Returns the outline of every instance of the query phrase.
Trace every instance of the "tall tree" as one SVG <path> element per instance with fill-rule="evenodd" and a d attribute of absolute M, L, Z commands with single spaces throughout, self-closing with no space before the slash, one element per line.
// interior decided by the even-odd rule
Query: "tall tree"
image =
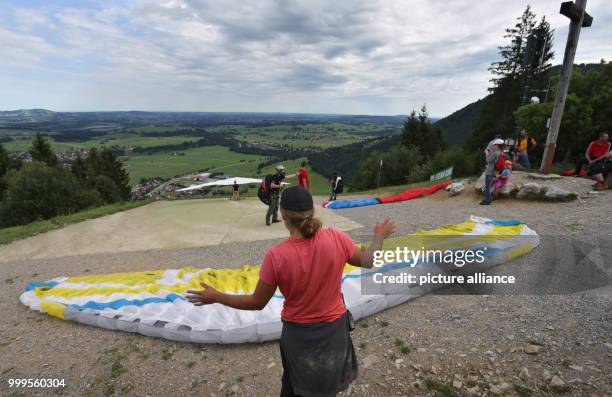
<path fill-rule="evenodd" d="M 537 23 L 536 16 L 528 6 L 520 17 L 514 27 L 506 29 L 506 34 L 503 38 L 509 39 L 509 44 L 499 47 L 501 60 L 493 63 L 489 69 L 493 75 L 492 81 L 491 94 L 485 98 L 482 109 L 474 127 L 472 134 L 467 143 L 467 147 L 472 151 L 481 148 L 489 141 L 497 136 L 510 137 L 516 130 L 516 124 L 513 114 L 518 107 L 522 105 L 523 100 L 530 97 L 530 89 L 542 89 L 548 87 L 548 72 L 553 54 L 552 50 L 553 32 L 547 20 L 543 18 Z"/>
<path fill-rule="evenodd" d="M 42 162 L 52 167 L 58 165 L 58 160 L 50 145 L 46 139 L 38 132 L 33 139 L 31 148 L 30 148 L 29 152 L 32 157 L 32 160 Z"/>
<path fill-rule="evenodd" d="M 80 153 L 72 163 L 71 166 L 71 170 L 72 172 L 82 184 L 86 183 L 87 177 L 87 166 L 85 162 L 81 156 L 80 157 Z"/>
<path fill-rule="evenodd" d="M 128 200 L 130 196 L 131 190 L 129 183 L 129 175 L 123 166 L 123 164 L 114 154 L 111 148 L 104 148 L 100 154 L 100 159 L 102 170 L 102 174 L 107 176 L 116 186 L 119 193 L 119 197 L 123 200 Z"/>
<path fill-rule="evenodd" d="M 6 188 L 5 176 L 9 169 L 11 164 L 11 160 L 8 153 L 1 143 L 0 146 L 0 202 L 3 196 L 3 192 Z"/>
<path fill-rule="evenodd" d="M 530 62 L 529 67 L 529 73 L 535 76 L 541 76 L 551 68 L 551 61 L 554 57 L 553 47 L 554 31 L 551 27 L 545 16 L 543 16 L 538 25 L 532 30 L 533 44 L 533 52 L 529 58 Z"/>
<path fill-rule="evenodd" d="M 416 147 L 424 157 L 429 158 L 433 156 L 439 151 L 445 148 L 444 138 L 440 127 L 431 123 L 429 120 L 427 106 L 423 105 L 418 114 L 413 110 L 407 119 L 404 123 L 401 136 L 403 146 L 408 147 Z"/>
<path fill-rule="evenodd" d="M 93 188 L 97 190 L 104 201 L 110 203 L 130 199 L 131 189 L 129 183 L 129 175 L 123 166 L 123 164 L 114 154 L 111 148 L 105 148 L 100 151 L 92 148 L 89 153 L 88 157 L 84 160 L 77 157 L 72 165 L 72 173 L 77 176 L 83 186 L 89 188 Z"/>
<path fill-rule="evenodd" d="M 527 48 L 528 38 L 536 25 L 536 16 L 531 10 L 530 6 L 527 7 L 521 16 L 517 18 L 517 23 L 511 28 L 507 28 L 504 37 L 510 41 L 507 45 L 499 47 L 499 52 L 502 60 L 493 63 L 489 69 L 494 76 L 491 80 L 494 84 L 492 91 L 500 84 L 501 80 L 509 78 L 516 79 L 522 74 L 524 61 L 525 52 Z"/>

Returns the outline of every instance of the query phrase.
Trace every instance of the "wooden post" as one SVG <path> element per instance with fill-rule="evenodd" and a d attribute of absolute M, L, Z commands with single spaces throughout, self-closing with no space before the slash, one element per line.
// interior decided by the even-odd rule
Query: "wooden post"
<path fill-rule="evenodd" d="M 565 51 L 562 69 L 559 80 L 549 128 L 543 157 L 540 170 L 548 175 L 551 171 L 555 153 L 557 139 L 561 122 L 569 84 L 571 77 L 579 36 L 585 15 L 586 4 L 587 0 L 576 0 L 575 5 L 572 5 L 572 15 L 565 14 L 562 4 L 562 12 L 571 19 Z"/>

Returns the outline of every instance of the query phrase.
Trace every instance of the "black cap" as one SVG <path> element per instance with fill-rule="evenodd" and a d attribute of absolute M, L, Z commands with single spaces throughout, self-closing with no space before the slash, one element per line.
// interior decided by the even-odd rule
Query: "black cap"
<path fill-rule="evenodd" d="M 299 212 L 306 211 L 313 209 L 313 200 L 311 195 L 308 191 L 303 188 L 299 186 L 290 187 L 283 191 L 281 198 L 280 207 L 287 210 Z"/>

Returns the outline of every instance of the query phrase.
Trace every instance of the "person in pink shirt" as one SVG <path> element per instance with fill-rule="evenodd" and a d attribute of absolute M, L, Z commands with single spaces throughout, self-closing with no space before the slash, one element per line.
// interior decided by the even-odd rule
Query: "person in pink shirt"
<path fill-rule="evenodd" d="M 345 233 L 334 228 L 323 228 L 321 223 L 314 215 L 313 199 L 309 192 L 301 187 L 297 186 L 286 189 L 282 194 L 280 206 L 282 218 L 289 233 L 289 238 L 271 247 L 267 252 L 260 270 L 260 278 L 253 295 L 232 295 L 222 293 L 203 283 L 204 290 L 188 291 L 187 298 L 196 305 L 218 303 L 241 310 L 262 310 L 278 288 L 285 298 L 281 316 L 283 326 L 280 347 L 283 370 L 281 396 L 332 396 L 345 389 L 357 376 L 357 361 L 350 334 L 350 319 L 341 294 L 341 280 L 345 263 L 366 268 L 372 268 L 374 252 L 382 249 L 383 240 L 396 231 L 394 222 L 387 219 L 375 225 L 373 241 L 367 249 L 362 249 Z"/>

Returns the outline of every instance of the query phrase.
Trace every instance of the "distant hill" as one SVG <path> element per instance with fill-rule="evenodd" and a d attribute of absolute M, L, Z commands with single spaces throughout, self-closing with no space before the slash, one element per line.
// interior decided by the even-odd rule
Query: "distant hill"
<path fill-rule="evenodd" d="M 1 120 L 7 123 L 21 123 L 28 122 L 32 123 L 49 121 L 54 118 L 55 113 L 49 110 L 43 109 L 19 109 L 21 110 L 4 111 L 0 111 L 0 120 Z"/>
<path fill-rule="evenodd" d="M 434 124 L 442 127 L 446 143 L 451 146 L 463 144 L 469 138 L 482 110 L 485 101 L 488 96 L 483 98 L 469 104 L 446 117 L 439 120 Z M 574 70 L 578 69 L 583 73 L 587 73 L 592 70 L 599 70 L 603 67 L 601 63 L 583 64 L 574 64 Z M 551 67 L 548 73 L 550 77 L 558 75 L 561 69 L 561 65 L 556 65 Z"/>
<path fill-rule="evenodd" d="M 384 116 L 329 114 L 283 113 L 214 112 L 154 112 L 132 111 L 78 112 L 57 112 L 41 109 L 27 109 L 24 110 L 0 111 L 0 127 L 8 127 L 24 129 L 35 129 L 59 131 L 85 128 L 102 123 L 112 126 L 131 127 L 150 125 L 186 125 L 202 127 L 208 127 L 222 125 L 244 125 L 258 127 L 270 125 L 285 124 L 291 125 L 313 123 L 332 123 L 337 122 L 351 124 L 386 124 L 390 126 L 400 126 L 407 116 L 403 115 Z M 398 132 L 398 128 L 391 128 L 384 135 L 392 135 Z"/>
<path fill-rule="evenodd" d="M 443 129 L 444 138 L 446 143 L 450 146 L 458 145 L 463 143 L 468 139 L 479 116 L 484 103 L 484 99 L 480 99 L 475 102 L 469 104 L 446 117 L 445 117 L 434 123 Z"/>

